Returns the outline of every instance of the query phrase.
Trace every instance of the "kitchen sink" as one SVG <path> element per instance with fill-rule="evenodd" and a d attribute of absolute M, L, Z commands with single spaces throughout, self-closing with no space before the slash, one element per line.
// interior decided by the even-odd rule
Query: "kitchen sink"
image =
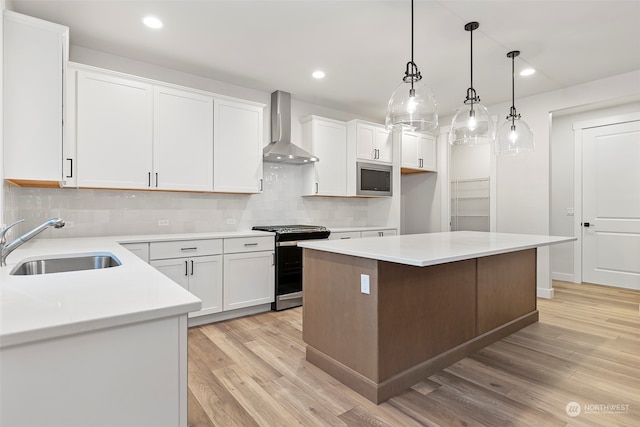
<path fill-rule="evenodd" d="M 32 275 L 56 273 L 109 268 L 122 265 L 119 259 L 110 253 L 86 253 L 88 254 L 70 255 L 60 255 L 37 259 L 22 261 L 9 273 L 12 275 Z"/>

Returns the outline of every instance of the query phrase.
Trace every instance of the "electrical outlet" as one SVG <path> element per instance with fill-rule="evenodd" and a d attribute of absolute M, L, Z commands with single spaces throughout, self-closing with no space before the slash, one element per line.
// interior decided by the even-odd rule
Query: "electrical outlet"
<path fill-rule="evenodd" d="M 366 294 L 370 294 L 370 279 L 369 275 L 361 274 L 361 293 Z"/>
<path fill-rule="evenodd" d="M 158 220 L 158 226 L 169 226 L 170 223 L 168 219 L 167 221 L 166 219 L 164 220 Z"/>
<path fill-rule="evenodd" d="M 230 225 L 236 224 L 236 220 L 233 218 L 228 218 L 226 221 L 227 224 Z"/>
<path fill-rule="evenodd" d="M 569 216 L 574 216 L 574 208 L 567 208 L 566 211 L 566 215 Z"/>

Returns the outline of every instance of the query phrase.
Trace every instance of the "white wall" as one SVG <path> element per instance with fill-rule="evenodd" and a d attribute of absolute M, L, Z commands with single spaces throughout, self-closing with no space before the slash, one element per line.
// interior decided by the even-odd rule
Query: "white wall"
<path fill-rule="evenodd" d="M 573 236 L 574 232 L 574 223 L 580 219 L 568 214 L 567 209 L 574 208 L 574 156 L 575 158 L 573 124 L 579 122 L 640 111 L 640 101 L 586 111 L 574 112 L 565 110 L 552 112 L 551 181 L 551 208 L 550 233 L 554 235 Z M 574 246 L 572 242 L 560 245 L 556 245 L 551 248 L 551 270 L 553 279 L 574 281 Z"/>
<path fill-rule="evenodd" d="M 550 163 L 551 112 L 578 106 L 596 105 L 618 99 L 628 102 L 629 96 L 640 96 L 640 70 L 526 98 L 516 98 L 516 106 L 523 119 L 529 124 L 534 134 L 536 147 L 535 152 L 516 156 L 501 156 L 497 158 L 497 207 L 498 231 L 504 232 L 548 234 L 550 230 Z M 489 107 L 491 112 L 502 116 L 508 112 L 509 103 Z"/>

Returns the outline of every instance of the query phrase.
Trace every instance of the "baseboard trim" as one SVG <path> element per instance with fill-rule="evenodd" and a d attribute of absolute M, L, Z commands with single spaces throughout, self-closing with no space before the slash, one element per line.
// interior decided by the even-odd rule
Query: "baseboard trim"
<path fill-rule="evenodd" d="M 353 370 L 311 346 L 307 346 L 305 359 L 374 403 L 379 404 L 400 393 L 422 380 L 479 350 L 539 320 L 539 312 L 535 310 L 501 326 L 474 338 L 432 358 L 403 371 L 384 381 L 378 383 Z"/>
<path fill-rule="evenodd" d="M 574 276 L 573 274 L 552 272 L 551 275 L 552 280 L 556 280 L 574 283 Z"/>
<path fill-rule="evenodd" d="M 554 289 L 552 288 L 541 288 L 537 287 L 536 294 L 538 298 L 551 299 L 553 298 L 554 294 Z"/>

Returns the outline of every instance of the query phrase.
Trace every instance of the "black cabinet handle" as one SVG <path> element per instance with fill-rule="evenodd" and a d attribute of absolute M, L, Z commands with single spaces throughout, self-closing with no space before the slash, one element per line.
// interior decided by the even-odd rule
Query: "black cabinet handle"
<path fill-rule="evenodd" d="M 589 227 L 592 225 L 588 222 L 584 222 L 583 225 L 583 226 L 588 228 Z"/>
<path fill-rule="evenodd" d="M 185 261 L 185 276 L 188 276 L 188 261 L 185 260 L 184 263 Z"/>
<path fill-rule="evenodd" d="M 151 172 L 148 172 L 148 187 L 151 187 Z"/>
<path fill-rule="evenodd" d="M 316 189 L 315 192 L 317 195 L 319 191 L 319 187 L 317 182 L 316 181 L 315 185 Z"/>
<path fill-rule="evenodd" d="M 193 277 L 194 273 L 194 262 L 195 261 L 191 260 L 191 274 Z"/>
<path fill-rule="evenodd" d="M 260 190 L 262 193 L 263 189 L 263 179 L 260 179 Z"/>
<path fill-rule="evenodd" d="M 70 175 L 67 175 L 66 178 L 72 178 L 73 176 L 73 160 L 74 159 L 70 158 L 65 159 L 68 160 L 70 163 Z"/>
<path fill-rule="evenodd" d="M 156 171 L 155 176 L 155 186 L 157 189 L 158 185 L 158 174 Z"/>

